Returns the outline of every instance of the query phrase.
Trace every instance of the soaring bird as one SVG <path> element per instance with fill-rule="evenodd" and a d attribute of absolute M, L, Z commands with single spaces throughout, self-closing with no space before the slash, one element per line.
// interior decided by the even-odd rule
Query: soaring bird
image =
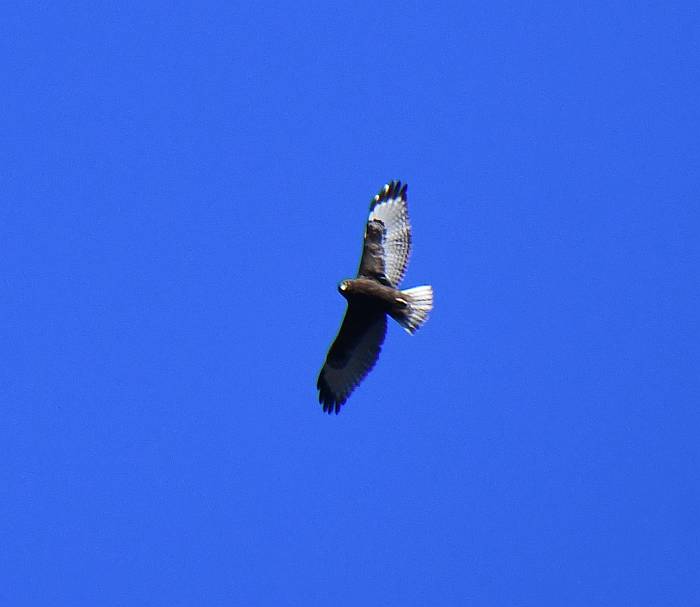
<path fill-rule="evenodd" d="M 347 299 L 347 310 L 338 334 L 329 351 L 318 378 L 319 401 L 323 406 L 323 412 L 337 413 L 353 391 L 375 365 L 386 333 L 388 315 L 398 322 L 410 335 L 425 323 L 433 306 L 433 291 L 431 286 L 420 286 L 401 291 L 398 287 L 406 271 L 411 247 L 411 233 L 407 205 L 407 185 L 397 181 L 392 181 L 383 187 L 370 203 L 370 214 L 365 228 L 363 250 L 357 277 L 341 281 L 337 290 Z"/>

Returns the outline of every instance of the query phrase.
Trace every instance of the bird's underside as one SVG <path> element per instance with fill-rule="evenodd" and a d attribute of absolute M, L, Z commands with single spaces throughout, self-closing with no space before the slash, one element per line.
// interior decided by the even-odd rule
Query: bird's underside
<path fill-rule="evenodd" d="M 343 281 L 338 289 L 348 302 L 346 313 L 338 334 L 329 351 L 318 378 L 319 399 L 324 411 L 338 413 L 352 392 L 375 365 L 386 334 L 387 314 L 401 324 L 409 333 L 413 333 L 426 321 L 433 304 L 432 287 L 423 286 L 401 291 L 398 287 L 405 273 L 411 249 L 411 229 L 408 217 L 406 193 L 407 186 L 398 181 L 391 181 L 373 198 L 364 236 L 362 256 L 357 278 Z"/>

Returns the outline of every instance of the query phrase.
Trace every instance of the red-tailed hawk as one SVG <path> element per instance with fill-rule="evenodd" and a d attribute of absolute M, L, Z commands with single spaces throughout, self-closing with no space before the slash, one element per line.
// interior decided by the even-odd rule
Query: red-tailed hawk
<path fill-rule="evenodd" d="M 344 280 L 338 285 L 339 292 L 347 299 L 348 307 L 339 332 L 329 351 L 318 378 L 319 401 L 326 413 L 337 412 L 376 363 L 386 332 L 387 314 L 396 320 L 411 335 L 426 321 L 433 306 L 433 291 L 431 286 L 421 286 L 401 291 L 398 287 L 406 271 L 411 247 L 411 229 L 408 216 L 406 191 L 408 186 L 398 181 L 391 181 L 373 198 L 365 231 L 363 249 L 357 278 Z"/>

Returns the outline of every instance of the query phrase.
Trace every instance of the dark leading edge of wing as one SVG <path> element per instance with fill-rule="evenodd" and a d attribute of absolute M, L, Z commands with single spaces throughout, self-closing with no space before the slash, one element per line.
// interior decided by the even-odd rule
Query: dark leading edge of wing
<path fill-rule="evenodd" d="M 355 388 L 375 365 L 386 333 L 386 314 L 375 307 L 362 306 L 355 303 L 349 305 L 339 332 L 329 351 L 324 365 L 318 377 L 319 401 L 323 406 L 324 413 L 339 412 L 341 407 Z"/>
<path fill-rule="evenodd" d="M 357 276 L 362 277 L 371 278 L 387 286 L 391 286 L 386 274 L 384 243 L 385 228 L 382 221 L 369 219 L 367 223 L 364 238 L 363 247 L 363 251 Z"/>

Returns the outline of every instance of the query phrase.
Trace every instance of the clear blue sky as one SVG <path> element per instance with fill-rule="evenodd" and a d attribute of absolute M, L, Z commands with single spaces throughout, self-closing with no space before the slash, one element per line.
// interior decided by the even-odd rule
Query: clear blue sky
<path fill-rule="evenodd" d="M 52 2 L 33 9 L 4 7 L 0 34 L 2 89 L 0 132 L 0 239 L 2 338 L 0 345 L 0 602 L 4 605 L 464 605 L 493 606 L 693 605 L 700 594 L 699 377 L 700 16 L 695 3 L 652 6 L 648 3 L 355 3 L 301 3 L 276 8 L 232 3 L 67 6 Z M 316 399 L 315 378 L 345 310 L 336 283 L 356 271 L 369 199 L 390 178 L 407 181 L 415 245 L 405 285 L 433 284 L 437 303 L 429 324 L 412 338 L 392 322 L 379 363 L 339 416 L 323 415 Z"/>

